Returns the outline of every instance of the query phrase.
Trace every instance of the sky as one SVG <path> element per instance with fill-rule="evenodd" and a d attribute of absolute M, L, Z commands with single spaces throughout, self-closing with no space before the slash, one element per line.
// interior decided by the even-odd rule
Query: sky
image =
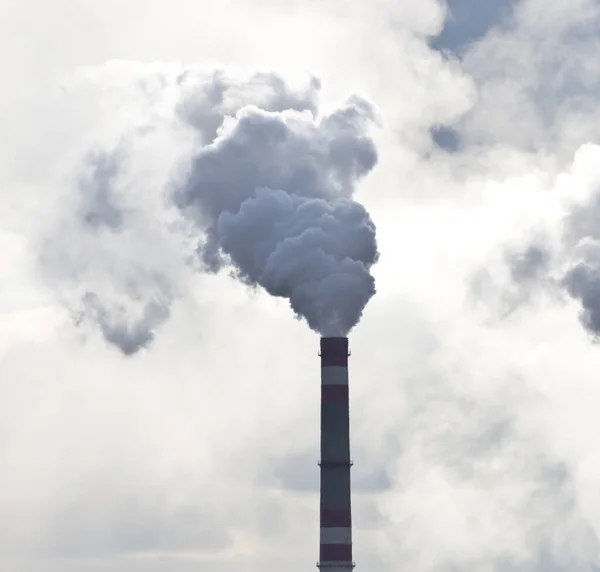
<path fill-rule="evenodd" d="M 594 0 L 0 0 L 0 567 L 7 572 L 207 572 L 304 570 L 315 565 L 318 552 L 319 329 L 332 320 L 318 303 L 341 283 L 354 285 L 350 335 L 354 556 L 360 571 L 462 572 L 591 572 L 600 568 L 600 4 Z M 278 241 L 289 226 L 307 225 L 329 261 L 343 255 L 353 261 L 338 267 L 317 296 L 295 289 L 304 266 L 285 266 L 300 250 L 281 254 Z M 271 234 L 258 212 L 278 213 L 286 223 Z"/>

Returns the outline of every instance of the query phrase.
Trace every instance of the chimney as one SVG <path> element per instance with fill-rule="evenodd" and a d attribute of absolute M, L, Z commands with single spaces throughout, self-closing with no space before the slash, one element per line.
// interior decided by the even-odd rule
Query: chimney
<path fill-rule="evenodd" d="M 321 450 L 320 473 L 320 560 L 317 566 L 327 572 L 346 572 L 354 568 L 352 556 L 351 509 L 350 447 L 349 436 L 348 348 L 348 339 L 344 337 L 325 337 L 320 339 L 321 375 Z"/>

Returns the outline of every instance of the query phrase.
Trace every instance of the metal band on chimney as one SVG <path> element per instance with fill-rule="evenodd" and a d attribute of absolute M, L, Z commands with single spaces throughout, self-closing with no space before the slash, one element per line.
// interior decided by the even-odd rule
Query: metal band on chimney
<path fill-rule="evenodd" d="M 320 536 L 320 561 L 318 566 L 331 572 L 346 571 L 353 568 L 352 555 L 351 497 L 349 423 L 348 362 L 348 339 L 344 337 L 321 338 L 321 467 Z"/>

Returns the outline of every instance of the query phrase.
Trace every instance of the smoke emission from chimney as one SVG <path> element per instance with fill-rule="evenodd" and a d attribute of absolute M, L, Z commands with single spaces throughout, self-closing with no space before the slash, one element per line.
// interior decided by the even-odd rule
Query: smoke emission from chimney
<path fill-rule="evenodd" d="M 378 258 L 374 224 L 363 206 L 351 199 L 357 182 L 374 167 L 377 157 L 375 147 L 366 130 L 374 119 L 374 108 L 364 98 L 352 97 L 342 107 L 319 119 L 308 111 L 267 112 L 255 106 L 247 106 L 225 122 L 217 137 L 211 144 L 199 147 L 184 183 L 175 193 L 176 204 L 196 223 L 204 236 L 198 251 L 206 269 L 215 272 L 230 264 L 235 268 L 237 276 L 246 284 L 263 287 L 271 295 L 288 299 L 295 314 L 305 319 L 310 327 L 323 335 L 346 335 L 358 321 L 366 304 L 375 292 L 374 280 L 369 271 Z"/>
<path fill-rule="evenodd" d="M 148 72 L 147 82 L 139 81 L 140 69 L 131 74 L 138 78 L 145 107 L 161 111 L 148 113 L 147 125 L 131 125 L 114 148 L 95 150 L 83 159 L 70 210 L 43 242 L 41 261 L 45 274 L 79 324 L 95 324 L 107 342 L 129 356 L 153 342 L 157 330 L 167 319 L 182 287 L 182 273 L 176 267 L 189 259 L 189 251 L 178 251 L 179 263 L 171 257 L 181 241 L 171 233 L 181 231 L 182 225 L 165 226 L 165 219 L 178 217 L 196 237 L 198 257 L 205 272 L 216 272 L 228 267 L 245 284 L 264 288 L 269 294 L 287 299 L 296 316 L 304 319 L 312 329 L 326 336 L 346 335 L 357 322 L 376 289 L 370 270 L 378 257 L 374 223 L 363 206 L 353 200 L 356 184 L 376 165 L 377 153 L 368 131 L 377 116 L 372 103 L 355 95 L 327 114 L 318 114 L 319 81 L 311 77 L 301 86 L 292 86 L 276 73 L 258 73 L 242 78 L 220 70 L 204 74 L 194 69 Z M 168 211 L 167 216 L 155 216 L 136 180 L 137 143 L 166 127 L 192 134 L 194 142 L 175 157 L 160 200 L 152 199 Z M 76 248 L 63 237 L 65 226 L 78 229 L 80 240 Z M 143 89 L 145 85 L 162 86 L 159 90 Z"/>

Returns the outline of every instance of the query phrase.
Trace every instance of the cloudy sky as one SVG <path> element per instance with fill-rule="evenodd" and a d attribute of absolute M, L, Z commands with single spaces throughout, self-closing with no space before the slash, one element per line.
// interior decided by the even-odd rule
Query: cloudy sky
<path fill-rule="evenodd" d="M 0 567 L 7 572 L 161 572 L 298 571 L 313 568 L 318 553 L 318 478 L 319 372 L 317 327 L 332 320 L 318 300 L 337 300 L 324 285 L 317 299 L 294 283 L 299 267 L 283 268 L 299 251 L 280 253 L 276 247 L 286 227 L 338 220 L 328 231 L 327 253 L 354 259 L 333 272 L 343 284 L 352 284 L 350 326 L 365 311 L 350 336 L 355 558 L 361 570 L 435 572 L 586 572 L 600 569 L 600 416 L 600 230 L 600 43 L 600 4 L 595 0 L 394 0 L 215 1 L 163 0 L 58 0 L 52 3 L 0 0 L 0 152 Z M 251 216 L 269 211 L 288 222 L 270 235 L 270 219 Z M 264 261 L 277 250 L 279 266 Z"/>

